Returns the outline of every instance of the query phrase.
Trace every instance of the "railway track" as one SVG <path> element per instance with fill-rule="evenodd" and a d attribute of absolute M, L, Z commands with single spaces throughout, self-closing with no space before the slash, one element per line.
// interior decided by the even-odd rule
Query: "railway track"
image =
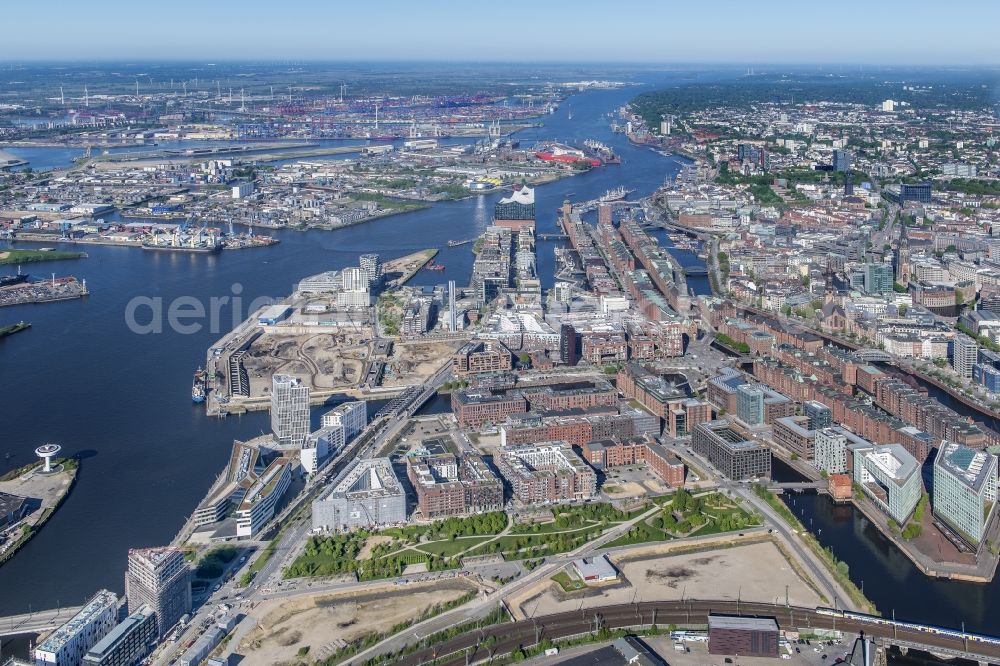
<path fill-rule="evenodd" d="M 421 649 L 391 662 L 400 666 L 415 666 L 446 657 L 441 663 L 445 666 L 461 666 L 512 652 L 520 647 L 528 647 L 546 639 L 557 640 L 607 629 L 612 630 L 633 627 L 680 625 L 706 625 L 710 614 L 739 615 L 746 617 L 766 617 L 775 619 L 779 627 L 799 629 L 814 628 L 867 634 L 886 641 L 919 646 L 926 650 L 968 654 L 994 662 L 1000 661 L 1000 644 L 965 641 L 958 637 L 938 634 L 889 621 L 873 622 L 821 614 L 816 609 L 751 602 L 686 600 L 688 601 L 648 602 L 591 608 L 539 617 L 532 619 L 471 630 L 447 640 Z"/>

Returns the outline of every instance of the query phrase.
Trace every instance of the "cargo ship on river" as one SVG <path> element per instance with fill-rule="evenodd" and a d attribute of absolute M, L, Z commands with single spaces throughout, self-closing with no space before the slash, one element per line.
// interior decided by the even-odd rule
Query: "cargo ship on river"
<path fill-rule="evenodd" d="M 573 165 L 579 163 L 585 163 L 592 167 L 597 167 L 602 165 L 601 160 L 592 157 L 588 157 L 583 151 L 563 144 L 553 143 L 539 145 L 534 153 L 535 157 L 544 161 L 554 162 Z"/>
<path fill-rule="evenodd" d="M 142 249 L 152 251 L 181 252 L 211 254 L 220 252 L 223 246 L 213 232 L 207 234 L 201 231 L 187 235 L 176 230 L 165 239 L 154 236 L 142 242 Z"/>

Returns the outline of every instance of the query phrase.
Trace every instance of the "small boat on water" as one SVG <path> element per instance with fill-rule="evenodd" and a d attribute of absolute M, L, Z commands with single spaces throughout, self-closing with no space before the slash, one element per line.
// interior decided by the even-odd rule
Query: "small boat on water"
<path fill-rule="evenodd" d="M 206 396 L 206 390 L 207 372 L 200 367 L 194 373 L 192 388 L 192 402 L 197 403 L 204 403 Z"/>

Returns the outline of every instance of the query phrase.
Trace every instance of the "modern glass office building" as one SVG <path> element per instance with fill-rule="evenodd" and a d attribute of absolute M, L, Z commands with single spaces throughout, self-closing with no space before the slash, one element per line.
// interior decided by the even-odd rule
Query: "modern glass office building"
<path fill-rule="evenodd" d="M 271 425 L 273 434 L 282 446 L 301 446 L 310 431 L 309 387 L 302 384 L 298 378 L 290 375 L 275 374 L 272 379 L 271 410 Z"/>
<path fill-rule="evenodd" d="M 979 451 L 945 440 L 939 445 L 933 466 L 933 482 L 932 505 L 934 515 L 959 534 L 961 538 L 975 548 L 979 546 L 990 522 L 997 497 L 997 457 L 984 451 Z"/>
<path fill-rule="evenodd" d="M 922 488 L 919 465 L 913 456 L 907 452 L 905 448 L 898 444 L 868 446 L 854 445 L 850 446 L 854 459 L 854 481 L 861 486 L 866 496 L 900 525 L 904 524 L 913 512 L 920 498 Z"/>

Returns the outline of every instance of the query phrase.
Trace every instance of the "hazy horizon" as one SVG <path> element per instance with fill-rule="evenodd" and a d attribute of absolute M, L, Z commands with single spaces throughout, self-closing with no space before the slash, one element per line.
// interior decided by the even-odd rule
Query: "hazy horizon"
<path fill-rule="evenodd" d="M 56 0 L 45 5 L 46 15 L 58 15 L 59 23 L 40 24 L 38 6 L 25 3 L 6 6 L 4 12 L 9 29 L 0 45 L 0 62 L 159 61 L 244 61 L 359 62 L 594 63 L 647 65 L 705 64 L 720 65 L 760 65 L 989 66 L 1000 64 L 1000 44 L 990 33 L 1000 15 L 1000 5 L 978 0 L 959 0 L 932 11 L 914 3 L 843 0 L 817 11 L 788 0 L 752 4 L 725 0 L 707 5 L 631 1 L 609 5 L 595 1 L 535 3 L 513 0 L 501 5 L 457 5 L 436 0 L 413 3 L 390 0 L 371 6 L 315 6 L 305 3 L 274 4 L 251 0 L 238 6 L 178 0 L 156 15 L 123 0 L 106 0 L 94 6 Z"/>

